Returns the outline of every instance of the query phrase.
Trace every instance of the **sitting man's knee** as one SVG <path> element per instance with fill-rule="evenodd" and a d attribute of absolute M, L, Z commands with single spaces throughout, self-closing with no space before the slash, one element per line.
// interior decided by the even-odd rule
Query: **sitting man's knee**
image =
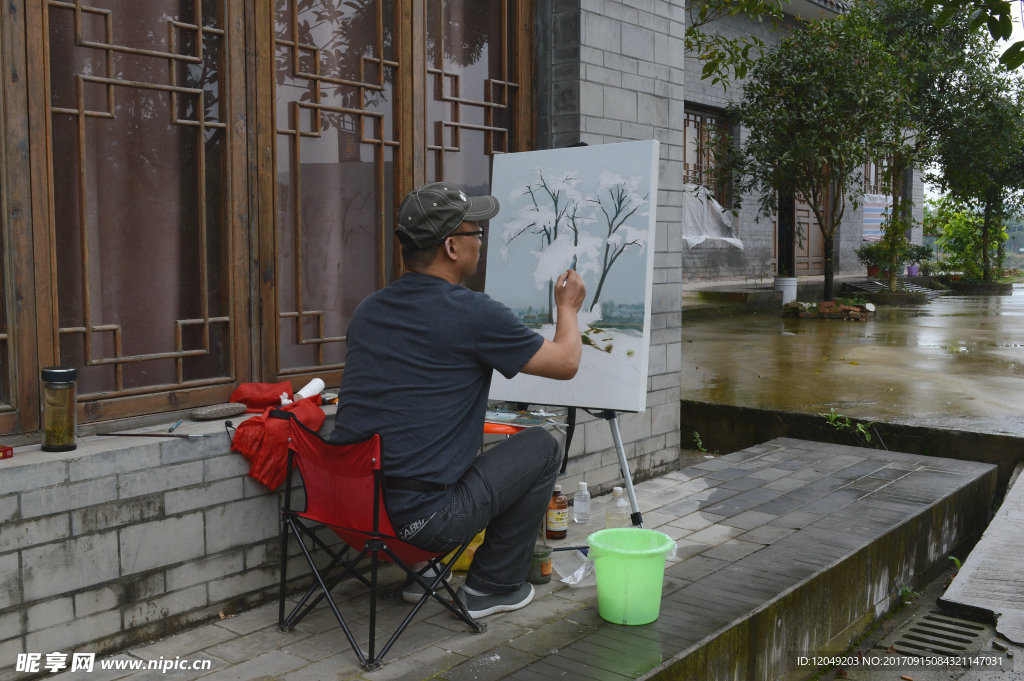
<path fill-rule="evenodd" d="M 538 452 L 538 456 L 542 456 L 546 461 L 550 469 L 555 470 L 560 466 L 562 458 L 562 447 L 558 440 L 546 429 L 541 427 L 535 427 L 528 430 L 533 431 L 532 435 L 536 440 L 531 446 Z"/>
<path fill-rule="evenodd" d="M 542 446 L 557 450 L 560 448 L 558 441 L 546 428 L 540 426 L 536 426 L 528 429 L 529 432 L 538 439 L 538 446 Z"/>
<path fill-rule="evenodd" d="M 547 457 L 560 460 L 561 452 L 561 446 L 557 439 L 546 429 L 540 426 L 536 426 L 524 430 L 514 436 L 518 445 L 524 449 L 543 455 L 546 459 Z"/>

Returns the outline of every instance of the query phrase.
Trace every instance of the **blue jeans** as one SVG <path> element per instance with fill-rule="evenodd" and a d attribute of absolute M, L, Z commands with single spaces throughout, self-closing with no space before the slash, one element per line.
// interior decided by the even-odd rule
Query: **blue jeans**
<path fill-rule="evenodd" d="M 561 447 L 555 438 L 543 428 L 537 427 L 524 430 L 480 454 L 460 480 L 454 485 L 450 503 L 435 513 L 408 541 L 415 546 L 439 553 L 449 551 L 469 541 L 486 526 L 485 542 L 476 550 L 465 584 L 486 594 L 516 590 L 525 580 L 529 571 L 530 562 L 561 462 Z"/>

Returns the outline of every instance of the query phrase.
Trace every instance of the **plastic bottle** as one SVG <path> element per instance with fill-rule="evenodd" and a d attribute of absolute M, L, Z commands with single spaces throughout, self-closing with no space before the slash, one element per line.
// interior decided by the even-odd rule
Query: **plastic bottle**
<path fill-rule="evenodd" d="M 606 528 L 623 527 L 630 527 L 632 523 L 631 520 L 631 508 L 628 502 L 623 495 L 623 491 L 621 487 L 614 487 L 612 493 L 612 498 L 609 502 L 606 508 L 605 521 Z"/>
<path fill-rule="evenodd" d="M 573 520 L 577 523 L 584 524 L 588 522 L 590 518 L 590 503 L 591 497 L 586 482 L 580 481 L 578 484 L 578 490 L 574 493 L 573 500 Z"/>
<path fill-rule="evenodd" d="M 569 515 L 568 508 L 568 499 L 562 492 L 561 484 L 555 484 L 553 491 L 552 496 L 547 509 L 546 522 L 546 533 L 545 535 L 547 539 L 562 539 L 567 536 L 568 520 Z"/>

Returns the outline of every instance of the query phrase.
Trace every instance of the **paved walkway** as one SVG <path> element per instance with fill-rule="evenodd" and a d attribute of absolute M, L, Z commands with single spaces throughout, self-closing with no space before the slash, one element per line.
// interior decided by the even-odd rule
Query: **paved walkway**
<path fill-rule="evenodd" d="M 1011 484 L 993 520 L 940 601 L 944 606 L 976 615 L 995 623 L 997 632 L 1016 644 L 1024 645 L 1024 571 L 1021 566 L 1024 555 L 1024 486 L 1019 477 L 1022 466 L 1016 470 L 1016 482 Z"/>
<path fill-rule="evenodd" d="M 932 550 L 941 555 L 973 516 L 986 515 L 986 502 L 971 502 L 971 497 L 995 484 L 993 468 L 982 464 L 783 439 L 717 458 L 706 457 L 683 469 L 635 486 L 646 526 L 661 530 L 678 542 L 678 555 L 667 567 L 660 619 L 649 625 L 630 627 L 608 624 L 597 615 L 595 587 L 572 588 L 557 581 L 538 587 L 536 601 L 525 609 L 486 618 L 487 632 L 475 635 L 436 604 L 422 612 L 392 650 L 383 668 L 369 673 L 361 669 L 328 610 L 319 608 L 290 633 L 278 633 L 276 603 L 218 621 L 109 658 L 124 663 L 209 661 L 201 671 L 99 671 L 63 675 L 54 678 L 95 681 L 169 679 L 318 681 L 349 679 L 545 680 L 594 678 L 612 680 L 653 677 L 705 655 L 718 655 L 718 662 L 704 660 L 699 663 L 735 665 L 744 679 L 757 668 L 771 671 L 793 665 L 794 650 L 823 646 L 846 635 L 847 619 L 873 618 L 899 588 L 895 580 L 913 578 L 919 560 L 928 560 Z M 594 499 L 595 523 L 573 527 L 563 545 L 575 545 L 600 526 L 607 496 Z M 340 600 L 357 611 L 366 597 L 342 585 Z M 400 601 L 386 607 L 381 628 L 396 622 Z M 731 631 L 750 644 L 736 647 L 729 637 Z M 832 581 L 849 591 L 850 600 L 841 599 Z M 366 618 L 356 615 L 357 638 Z"/>

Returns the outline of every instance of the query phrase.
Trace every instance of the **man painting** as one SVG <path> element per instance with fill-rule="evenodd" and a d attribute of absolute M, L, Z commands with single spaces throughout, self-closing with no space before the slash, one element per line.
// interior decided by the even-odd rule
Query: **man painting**
<path fill-rule="evenodd" d="M 523 325 L 505 305 L 461 285 L 477 271 L 484 231 L 480 223 L 497 215 L 499 202 L 492 196 L 469 197 L 448 183 L 432 183 L 413 190 L 400 205 L 395 229 L 408 272 L 392 284 L 367 297 L 355 311 L 349 328 L 347 356 L 332 441 L 353 442 L 380 433 L 387 510 L 401 538 L 414 545 L 440 554 L 466 542 L 486 526 L 486 536 L 457 595 L 474 618 L 520 608 L 532 601 L 534 588 L 526 580 L 532 551 L 560 463 L 560 444 L 544 428 L 529 428 L 478 455 L 492 370 L 510 378 L 521 372 L 556 379 L 571 379 L 578 370 L 582 347 L 577 318 L 586 293 L 581 277 L 571 269 L 555 283 L 556 333 L 551 341 Z M 407 597 L 414 596 L 419 584 L 406 585 Z"/>

